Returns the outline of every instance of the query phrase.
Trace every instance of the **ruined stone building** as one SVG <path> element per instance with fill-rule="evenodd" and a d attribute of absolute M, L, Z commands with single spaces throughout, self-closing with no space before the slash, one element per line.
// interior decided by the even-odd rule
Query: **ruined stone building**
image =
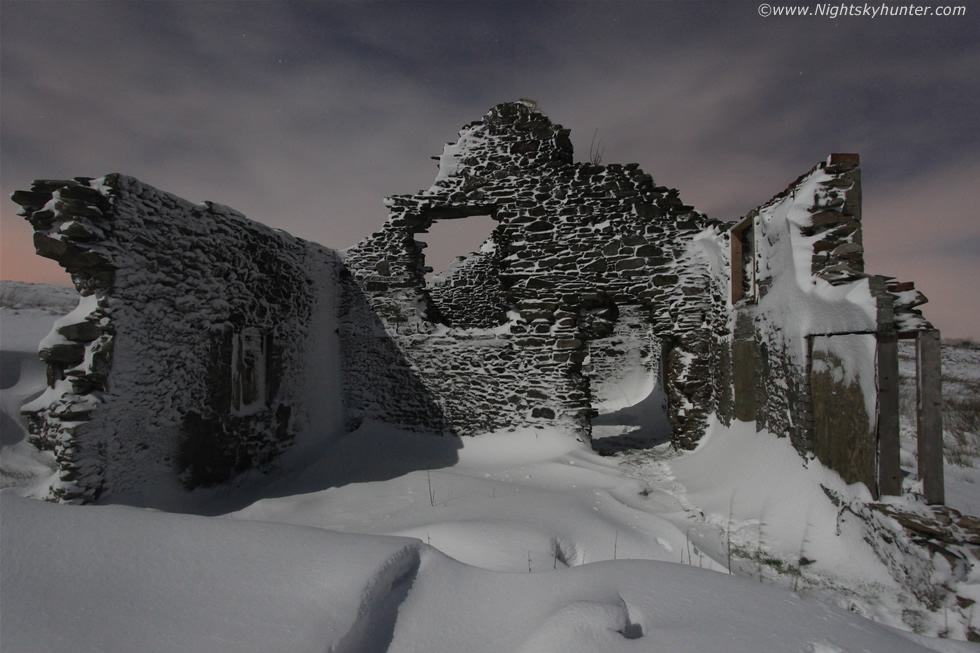
<path fill-rule="evenodd" d="M 835 153 L 737 223 L 720 223 L 693 209 L 636 165 L 574 163 L 569 133 L 524 101 L 497 105 L 445 147 L 432 188 L 386 199 L 389 216 L 382 229 L 343 253 L 272 230 L 216 203 L 193 204 L 121 175 L 42 181 L 12 195 L 34 227 L 37 252 L 64 265 L 83 297 L 78 310 L 59 322 L 40 350 L 50 369 L 48 392 L 25 407 L 35 445 L 54 451 L 62 473 L 55 497 L 84 501 L 137 487 L 156 474 L 179 476 L 187 486 L 215 483 L 276 458 L 304 428 L 326 434 L 355 429 L 364 419 L 462 437 L 533 425 L 559 425 L 586 438 L 599 409 L 600 390 L 639 370 L 663 388 L 673 444 L 693 449 L 712 419 L 749 421 L 791 441 L 802 456 L 815 456 L 851 482 L 863 481 L 874 495 L 899 493 L 897 338 L 915 338 L 918 346 L 920 470 L 928 501 L 943 502 L 938 333 L 915 308 L 926 300 L 912 285 L 864 272 L 861 232 L 861 183 L 857 155 Z M 435 222 L 489 215 L 497 226 L 479 251 L 456 261 L 445 273 L 426 280 L 425 233 Z"/>

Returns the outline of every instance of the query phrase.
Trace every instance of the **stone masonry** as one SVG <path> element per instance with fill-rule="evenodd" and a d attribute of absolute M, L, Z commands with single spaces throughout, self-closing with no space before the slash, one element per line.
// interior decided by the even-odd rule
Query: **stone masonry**
<path fill-rule="evenodd" d="M 546 118 L 531 101 L 498 104 L 445 147 L 431 188 L 385 199 L 389 217 L 380 230 L 346 252 L 336 252 L 258 224 L 217 203 L 193 204 L 121 175 L 40 181 L 13 196 L 34 227 L 37 252 L 64 265 L 83 297 L 80 306 L 41 344 L 50 372 L 50 390 L 26 407 L 35 445 L 54 451 L 62 474 L 53 497 L 90 502 L 106 492 L 136 491 L 153 477 L 178 475 L 187 487 L 221 482 L 246 468 L 268 464 L 311 422 L 326 436 L 369 420 L 440 434 L 473 435 L 503 429 L 557 425 L 588 439 L 599 404 L 595 388 L 612 387 L 633 368 L 662 383 L 674 446 L 693 449 L 711 419 L 753 421 L 877 494 L 901 491 L 897 455 L 897 357 L 891 345 L 902 336 L 920 341 L 920 434 L 931 502 L 941 503 L 941 439 L 936 472 L 937 392 L 936 332 L 916 308 L 926 300 L 912 285 L 864 272 L 858 156 L 833 155 L 740 221 L 720 224 L 682 202 L 677 191 L 658 184 L 636 164 L 574 163 L 568 130 Z M 497 225 L 481 249 L 427 282 L 424 236 L 435 222 L 489 215 Z"/>
<path fill-rule="evenodd" d="M 424 380 L 430 396 L 441 408 L 436 421 L 419 412 L 415 425 L 467 434 L 559 421 L 588 432 L 592 409 L 590 375 L 609 366 L 605 358 L 622 352 L 609 344 L 627 333 L 634 334 L 652 369 L 661 365 L 649 352 L 663 348 L 669 370 L 670 413 L 676 443 L 689 448 L 697 442 L 714 407 L 714 391 L 706 373 L 713 335 L 709 324 L 718 299 L 701 261 L 688 255 L 687 242 L 710 222 L 679 199 L 676 191 L 658 185 L 636 164 L 605 166 L 574 162 L 567 130 L 545 118 L 530 102 L 515 102 L 496 106 L 483 119 L 464 127 L 457 142 L 446 146 L 435 183 L 428 191 L 388 198 L 389 216 L 384 228 L 347 252 L 345 266 L 386 329 L 375 333 L 376 344 L 345 340 L 349 360 L 362 358 L 365 347 L 383 349 L 390 337 Z M 424 235 L 434 222 L 489 214 L 498 224 L 484 247 L 431 284 L 425 282 Z M 363 416 L 405 424 L 403 402 L 371 412 L 362 410 L 376 390 L 377 379 L 366 385 L 346 384 L 348 415 L 356 421 Z M 352 330 L 364 321 L 357 315 L 341 321 Z"/>
<path fill-rule="evenodd" d="M 861 224 L 861 178 L 857 154 L 833 154 L 729 230 L 732 313 L 731 321 L 736 417 L 789 438 L 802 455 L 814 455 L 850 482 L 862 482 L 875 494 L 901 494 L 901 472 L 899 464 L 897 339 L 938 333 L 916 307 L 927 301 L 912 285 L 865 272 Z M 941 461 L 926 472 L 920 461 L 920 473 L 931 487 L 942 474 Z M 942 426 L 926 435 L 920 428 L 920 442 L 934 442 Z M 941 493 L 927 493 L 930 501 L 942 504 Z M 938 409 L 929 411 L 929 419 L 938 419 Z"/>
<path fill-rule="evenodd" d="M 62 474 L 53 496 L 66 500 L 94 501 L 104 490 L 135 491 L 157 473 L 179 475 L 189 487 L 223 482 L 242 470 L 270 461 L 291 442 L 307 408 L 303 391 L 310 363 L 304 346 L 310 338 L 332 333 L 333 306 L 319 306 L 319 287 L 334 285 L 339 259 L 335 252 L 254 223 L 232 209 L 213 203 L 193 204 L 120 174 L 103 178 L 37 181 L 31 191 L 18 191 L 13 197 L 34 227 L 37 252 L 59 262 L 71 274 L 82 297 L 81 305 L 43 341 L 40 355 L 48 364 L 50 390 L 26 408 L 34 445 L 54 452 Z"/>

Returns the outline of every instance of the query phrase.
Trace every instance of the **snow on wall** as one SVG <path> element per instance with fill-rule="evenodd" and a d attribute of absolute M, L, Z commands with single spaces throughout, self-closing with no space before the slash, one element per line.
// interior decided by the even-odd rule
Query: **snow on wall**
<path fill-rule="evenodd" d="M 825 465 L 839 471 L 848 482 L 863 481 L 873 492 L 877 492 L 877 393 L 876 380 L 877 340 L 874 334 L 856 334 L 852 335 L 817 336 L 812 339 L 810 384 L 813 416 L 813 450 Z"/>
<path fill-rule="evenodd" d="M 494 429 L 563 421 L 587 432 L 593 411 L 590 380 L 615 365 L 601 360 L 606 347 L 601 340 L 625 328 L 645 340 L 644 350 L 660 350 L 650 339 L 669 342 L 665 358 L 673 371 L 668 378 L 676 443 L 694 446 L 714 405 L 712 384 L 692 381 L 708 375 L 712 306 L 723 305 L 723 298 L 715 295 L 701 258 L 688 256 L 686 242 L 709 224 L 704 215 L 681 203 L 676 191 L 658 185 L 635 164 L 602 166 L 573 162 L 568 133 L 527 103 L 517 102 L 495 106 L 483 119 L 464 127 L 457 142 L 446 146 L 435 183 L 426 191 L 386 199 L 390 214 L 384 228 L 347 252 L 346 265 L 380 323 L 374 347 L 364 340 L 344 342 L 356 350 L 347 357 L 352 366 L 368 364 L 366 347 L 377 349 L 376 361 L 384 360 L 393 339 L 415 378 L 422 380 L 428 400 L 440 408 L 437 422 L 456 432 L 472 434 Z M 490 214 L 499 223 L 482 251 L 456 266 L 430 286 L 425 283 L 424 234 L 434 221 Z M 347 408 L 384 421 L 429 427 L 434 419 L 419 406 L 407 413 L 404 405 L 387 402 L 392 392 L 368 387 L 372 375 L 351 370 L 347 377 L 364 379 L 345 388 Z"/>
<path fill-rule="evenodd" d="M 611 412 L 634 405 L 645 398 L 660 384 L 662 351 L 660 341 L 655 337 L 643 308 L 638 306 L 621 306 L 612 331 L 608 336 L 590 341 L 588 362 L 585 371 L 589 378 L 593 406 L 600 412 Z"/>
<path fill-rule="evenodd" d="M 876 492 L 877 336 L 896 333 L 894 296 L 886 290 L 886 279 L 865 274 L 861 236 L 860 173 L 856 155 L 832 155 L 765 205 L 752 212 L 729 232 L 729 242 L 738 238 L 735 251 L 751 249 L 744 259 L 745 296 L 735 302 L 729 326 L 734 342 L 735 377 L 754 378 L 754 388 L 736 388 L 752 396 L 735 399 L 753 404 L 756 426 L 787 436 L 801 453 L 813 452 L 850 482 L 861 481 Z M 729 270 L 743 263 L 729 261 Z"/>
<path fill-rule="evenodd" d="M 33 442 L 56 453 L 61 477 L 52 487 L 53 496 L 67 500 L 93 500 L 102 494 L 135 492 L 152 479 L 180 474 L 187 485 L 218 483 L 244 468 L 268 462 L 293 440 L 317 410 L 317 429 L 328 432 L 343 423 L 338 393 L 336 341 L 319 338 L 336 330 L 333 302 L 339 258 L 335 252 L 252 222 L 233 210 L 215 203 L 193 204 L 123 175 L 101 178 L 35 182 L 32 190 L 13 194 L 34 227 L 38 252 L 63 264 L 83 296 L 78 310 L 60 321 L 41 345 L 41 355 L 49 364 L 50 389 L 24 409 L 30 416 Z"/>

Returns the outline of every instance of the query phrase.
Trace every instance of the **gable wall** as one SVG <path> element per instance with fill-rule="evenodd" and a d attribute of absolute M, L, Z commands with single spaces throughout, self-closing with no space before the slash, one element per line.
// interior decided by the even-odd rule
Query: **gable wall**
<path fill-rule="evenodd" d="M 566 131 L 523 102 L 497 106 L 483 120 L 463 128 L 458 142 L 447 146 L 435 184 L 425 192 L 388 198 L 389 218 L 383 229 L 347 252 L 346 264 L 366 298 L 444 412 L 456 433 L 476 433 L 495 428 L 556 421 L 587 430 L 591 411 L 590 377 L 605 368 L 603 339 L 615 334 L 623 306 L 629 306 L 632 331 L 667 341 L 672 377 L 686 381 L 673 387 L 678 442 L 695 444 L 714 403 L 705 360 L 692 351 L 707 351 L 715 335 L 710 325 L 718 299 L 700 260 L 688 253 L 688 242 L 710 222 L 678 199 L 677 192 L 657 185 L 637 164 L 604 166 L 572 162 Z M 424 234 L 435 220 L 489 213 L 499 223 L 483 251 L 450 272 L 431 292 L 424 280 Z M 366 405 L 364 388 L 350 387 L 349 408 Z M 374 418 L 402 422 L 375 403 Z M 452 374 L 457 364 L 472 374 Z"/>
<path fill-rule="evenodd" d="M 333 251 L 260 225 L 219 204 L 193 204 L 122 175 L 110 175 L 99 180 L 36 181 L 33 190 L 14 194 L 35 228 L 38 251 L 66 267 L 83 296 L 82 307 L 43 342 L 41 354 L 49 363 L 50 389 L 29 407 L 34 443 L 55 452 L 62 473 L 55 494 L 66 499 L 92 500 L 103 492 L 133 492 L 153 478 L 181 476 L 190 486 L 224 481 L 243 469 L 267 463 L 285 447 L 312 416 L 328 431 L 342 422 L 339 402 L 330 407 L 330 386 L 337 388 L 333 298 L 339 259 Z M 328 340 L 312 347 L 310 339 L 324 335 Z M 327 396 L 313 400 L 318 388 Z"/>

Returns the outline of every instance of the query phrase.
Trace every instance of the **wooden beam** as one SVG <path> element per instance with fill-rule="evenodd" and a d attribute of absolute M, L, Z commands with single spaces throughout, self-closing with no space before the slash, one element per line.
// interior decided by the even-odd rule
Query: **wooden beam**
<path fill-rule="evenodd" d="M 878 414 L 877 419 L 878 441 L 878 482 L 880 495 L 900 496 L 902 491 L 902 481 L 900 460 L 899 379 L 898 341 L 896 335 L 878 336 Z"/>
<path fill-rule="evenodd" d="M 917 391 L 918 467 L 918 473 L 923 485 L 923 493 L 927 502 L 933 504 L 944 504 L 943 440 L 942 419 L 941 360 L 940 332 L 936 330 L 919 331 L 916 338 Z"/>
<path fill-rule="evenodd" d="M 731 301 L 733 305 L 742 299 L 744 295 L 743 284 L 742 250 L 741 235 L 741 229 L 735 228 L 730 232 L 731 250 Z"/>
<path fill-rule="evenodd" d="M 734 415 L 737 420 L 745 422 L 751 422 L 756 420 L 756 355 L 757 347 L 755 341 L 750 340 L 732 342 L 732 366 L 734 401 Z"/>

